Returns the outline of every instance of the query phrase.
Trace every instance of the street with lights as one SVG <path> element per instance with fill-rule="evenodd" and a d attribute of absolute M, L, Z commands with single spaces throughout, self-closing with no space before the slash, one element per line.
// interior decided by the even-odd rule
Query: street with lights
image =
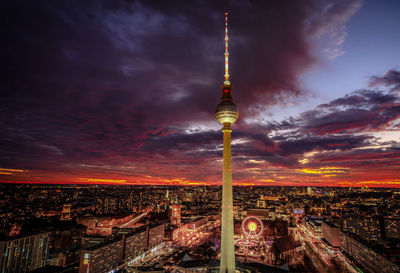
<path fill-rule="evenodd" d="M 310 258 L 316 268 L 321 272 L 331 273 L 340 271 L 346 273 L 355 273 L 360 272 L 355 269 L 350 260 L 345 257 L 339 250 L 333 248 L 323 240 L 322 240 L 320 236 L 315 235 L 304 226 L 300 224 L 299 229 L 299 233 L 300 241 L 305 251 Z"/>

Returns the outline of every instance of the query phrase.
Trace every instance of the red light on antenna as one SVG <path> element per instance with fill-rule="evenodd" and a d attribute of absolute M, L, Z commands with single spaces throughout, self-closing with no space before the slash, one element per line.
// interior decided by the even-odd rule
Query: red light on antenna
<path fill-rule="evenodd" d="M 226 17 L 228 14 L 228 12 L 225 12 Z"/>

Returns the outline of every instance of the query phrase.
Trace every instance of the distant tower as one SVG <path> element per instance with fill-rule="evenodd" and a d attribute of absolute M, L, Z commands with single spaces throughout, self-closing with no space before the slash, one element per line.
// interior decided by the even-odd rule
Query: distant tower
<path fill-rule="evenodd" d="M 222 198 L 222 214 L 221 247 L 220 272 L 227 273 L 225 272 L 231 273 L 235 272 L 234 236 L 233 209 L 232 186 L 231 153 L 231 124 L 237 120 L 239 114 L 235 105 L 232 100 L 232 86 L 229 80 L 228 49 L 228 26 L 227 17 L 228 13 L 225 13 L 225 79 L 222 88 L 222 96 L 221 101 L 216 108 L 216 118 L 223 126 L 223 175 Z"/>
<path fill-rule="evenodd" d="M 175 226 L 179 226 L 181 222 L 181 205 L 179 204 L 173 204 L 172 207 L 171 221 L 171 225 Z"/>
<path fill-rule="evenodd" d="M 299 241 L 299 237 L 297 227 L 295 223 L 295 219 L 292 217 L 290 217 L 290 219 L 288 227 L 288 235 L 294 237 L 292 238 L 296 241 Z"/>
<path fill-rule="evenodd" d="M 63 220 L 71 220 L 71 204 L 64 204 L 63 206 L 63 210 L 62 210 L 60 219 Z"/>

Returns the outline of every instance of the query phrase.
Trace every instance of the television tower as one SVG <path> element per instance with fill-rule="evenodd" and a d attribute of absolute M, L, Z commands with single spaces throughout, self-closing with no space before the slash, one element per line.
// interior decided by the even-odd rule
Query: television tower
<path fill-rule="evenodd" d="M 237 120 L 239 114 L 235 105 L 232 100 L 232 86 L 229 80 L 228 43 L 228 23 L 227 18 L 228 14 L 226 11 L 225 16 L 225 68 L 224 83 L 222 86 L 222 96 L 221 101 L 216 108 L 215 117 L 223 126 L 222 130 L 223 134 L 223 175 L 222 198 L 222 216 L 221 239 L 220 273 L 235 273 L 234 235 L 233 210 L 232 185 L 231 150 L 231 124 Z"/>

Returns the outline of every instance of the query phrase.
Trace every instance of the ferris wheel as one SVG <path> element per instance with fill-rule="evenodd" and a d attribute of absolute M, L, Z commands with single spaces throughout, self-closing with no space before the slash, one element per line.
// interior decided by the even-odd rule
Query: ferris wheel
<path fill-rule="evenodd" d="M 251 238 L 257 238 L 261 236 L 263 232 L 264 229 L 262 221 L 257 217 L 255 216 L 247 216 L 242 222 L 242 231 L 245 236 Z"/>

